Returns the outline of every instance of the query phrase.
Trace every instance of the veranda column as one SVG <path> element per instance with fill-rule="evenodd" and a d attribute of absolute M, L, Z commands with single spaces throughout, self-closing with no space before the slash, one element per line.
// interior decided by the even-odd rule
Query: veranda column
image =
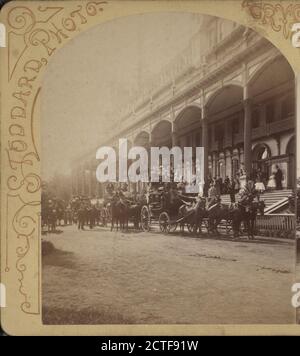
<path fill-rule="evenodd" d="M 93 192 L 92 193 L 92 189 L 93 183 L 92 185 L 93 176 L 92 171 L 93 169 L 92 162 L 90 162 L 88 168 L 88 196 L 91 197 Z"/>
<path fill-rule="evenodd" d="M 251 136 L 252 132 L 251 117 L 251 100 L 248 96 L 248 89 L 246 86 L 244 89 L 244 161 L 246 173 L 247 177 L 251 175 L 252 168 L 251 145 Z"/>
<path fill-rule="evenodd" d="M 100 198 L 100 184 L 97 180 L 96 178 L 95 189 L 95 194 L 96 198 Z"/>
<path fill-rule="evenodd" d="M 97 181 L 97 197 L 99 198 L 103 198 L 104 196 L 104 192 L 103 194 L 104 190 L 104 185 L 101 183 Z"/>
<path fill-rule="evenodd" d="M 80 172 L 80 167 L 78 166 L 76 171 L 77 181 L 77 188 L 78 186 L 77 191 L 77 195 L 80 195 L 81 191 L 81 187 Z"/>
<path fill-rule="evenodd" d="M 172 147 L 177 146 L 178 146 L 179 142 L 178 141 L 178 134 L 175 127 L 175 125 L 173 122 L 172 127 Z"/>
<path fill-rule="evenodd" d="M 176 129 L 176 126 L 174 120 L 172 123 L 172 147 L 174 147 L 179 146 L 178 133 Z M 175 162 L 171 160 L 171 166 L 173 169 L 173 175 L 174 173 L 173 177 L 175 180 L 174 176 L 175 178 L 175 171 L 177 167 L 175 167 Z"/>
<path fill-rule="evenodd" d="M 226 170 L 226 175 L 231 179 L 232 175 L 233 177 L 232 163 L 232 159 L 231 152 L 228 150 L 226 150 L 225 153 Z"/>
<path fill-rule="evenodd" d="M 80 193 L 80 185 L 79 170 L 77 166 L 75 173 L 76 175 L 76 195 L 79 195 Z"/>
<path fill-rule="evenodd" d="M 149 171 L 148 169 L 149 175 L 149 180 L 151 183 L 151 175 L 152 171 L 151 160 L 151 149 L 152 147 L 156 147 L 155 141 L 150 127 L 149 136 L 148 150 L 148 154 L 149 160 L 148 158 L 148 163 Z M 135 182 L 133 188 L 136 193 L 138 188 L 136 183 Z"/>
<path fill-rule="evenodd" d="M 94 194 L 94 184 L 93 179 L 94 181 L 93 170 L 94 168 L 93 167 L 92 160 L 89 164 L 88 171 L 89 171 L 88 176 L 88 183 L 89 195 L 91 198 Z"/>
<path fill-rule="evenodd" d="M 75 168 L 73 168 L 71 172 L 72 189 L 72 194 L 73 196 L 77 194 L 77 169 Z"/>
<path fill-rule="evenodd" d="M 83 195 L 83 179 L 82 166 L 79 166 L 78 171 L 78 178 L 79 186 L 78 193 L 79 195 Z"/>
<path fill-rule="evenodd" d="M 213 151 L 210 156 L 211 158 L 211 173 L 213 179 L 216 175 L 215 170 L 215 154 Z"/>
<path fill-rule="evenodd" d="M 81 195 L 85 195 L 85 170 L 83 165 L 80 170 L 81 182 Z"/>
<path fill-rule="evenodd" d="M 91 176 L 92 186 L 92 195 L 95 197 L 97 197 L 98 193 L 98 188 L 97 190 L 98 183 L 96 177 L 96 169 L 95 164 L 92 164 Z"/>
<path fill-rule="evenodd" d="M 297 166 L 296 171 L 297 177 L 295 178 L 299 178 L 300 176 L 300 161 L 299 163 L 300 155 L 300 123 L 299 125 L 300 119 L 300 72 L 298 72 L 295 79 L 296 81 L 296 96 L 295 94 L 296 100 L 296 117 L 297 127 L 296 138 L 297 136 L 296 145 L 296 161 Z"/>
<path fill-rule="evenodd" d="M 204 147 L 204 175 L 205 179 L 207 178 L 208 174 L 208 119 L 206 109 L 204 105 L 202 108 L 202 116 L 201 120 L 202 130 L 202 147 Z"/>
<path fill-rule="evenodd" d="M 73 168 L 71 173 L 72 177 L 71 176 L 72 188 L 72 195 L 76 195 L 77 193 L 77 176 L 76 172 L 77 173 L 75 168 Z"/>

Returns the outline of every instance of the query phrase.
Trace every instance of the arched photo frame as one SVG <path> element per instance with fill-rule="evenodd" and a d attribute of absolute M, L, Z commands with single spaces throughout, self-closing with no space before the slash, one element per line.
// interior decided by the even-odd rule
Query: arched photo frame
<path fill-rule="evenodd" d="M 299 334 L 299 328 L 295 325 L 183 325 L 112 325 L 43 325 L 42 321 L 41 278 L 41 196 L 42 180 L 41 173 L 40 101 L 43 78 L 48 65 L 59 50 L 81 33 L 97 26 L 119 18 L 149 13 L 172 12 L 184 12 L 209 15 L 227 19 L 252 29 L 277 47 L 292 67 L 295 75 L 296 121 L 297 136 L 299 136 L 300 98 L 300 49 L 298 45 L 298 30 L 295 24 L 300 23 L 300 1 L 274 1 L 228 0 L 225 6 L 224 1 L 120 1 L 11 1 L 1 9 L 0 21 L 6 27 L 6 47 L 0 48 L 1 76 L 1 242 L 1 281 L 6 287 L 6 308 L 1 309 L 1 322 L 5 331 L 10 334 L 93 335 L 142 335 L 146 333 L 155 335 L 252 334 Z M 203 118 L 210 109 L 203 106 L 202 100 L 214 100 L 214 94 L 206 92 L 199 99 Z M 248 69 L 248 74 L 254 76 L 260 69 L 258 65 Z M 236 86 L 240 79 L 234 78 L 227 86 Z M 298 163 L 296 176 L 300 178 L 300 167 Z M 175 115 L 180 115 L 183 109 L 179 107 Z M 244 85 L 240 93 L 247 96 Z M 300 145 L 297 139 L 297 155 L 300 151 Z M 153 127 L 158 123 L 153 122 Z"/>

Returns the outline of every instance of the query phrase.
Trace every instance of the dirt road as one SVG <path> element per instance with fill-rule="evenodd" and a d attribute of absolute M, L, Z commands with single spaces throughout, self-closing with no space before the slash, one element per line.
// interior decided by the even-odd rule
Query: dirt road
<path fill-rule="evenodd" d="M 225 236 L 216 238 L 205 235 L 201 238 L 194 238 L 177 234 L 163 235 L 155 232 L 145 233 L 117 233 L 101 228 L 79 232 L 74 226 L 62 228 L 63 233 L 47 235 L 44 240 L 52 242 L 55 248 L 53 252 L 43 257 L 42 291 L 43 295 L 43 322 L 53 324 L 106 324 L 123 323 L 152 324 L 184 324 L 277 323 L 295 323 L 295 311 L 291 305 L 291 286 L 294 281 L 295 250 L 293 241 L 267 238 L 258 238 L 253 242 L 246 239 L 234 240 Z"/>

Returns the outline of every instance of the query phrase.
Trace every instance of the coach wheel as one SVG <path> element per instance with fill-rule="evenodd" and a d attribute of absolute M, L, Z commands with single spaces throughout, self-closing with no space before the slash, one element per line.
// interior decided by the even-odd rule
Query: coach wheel
<path fill-rule="evenodd" d="M 172 223 L 170 226 L 170 232 L 175 232 L 177 228 L 177 223 Z"/>
<path fill-rule="evenodd" d="M 194 225 L 189 223 L 187 225 L 188 232 L 193 233 L 194 229 Z"/>
<path fill-rule="evenodd" d="M 147 206 L 143 206 L 141 210 L 141 226 L 142 230 L 146 232 L 150 231 L 150 214 L 149 210 Z"/>
<path fill-rule="evenodd" d="M 197 234 L 197 232 L 198 228 L 196 224 L 187 224 L 187 226 L 189 233 L 193 234 L 193 235 Z"/>
<path fill-rule="evenodd" d="M 161 232 L 165 233 L 169 233 L 171 228 L 170 219 L 168 213 L 164 212 L 162 212 L 159 217 L 159 225 Z"/>
<path fill-rule="evenodd" d="M 226 234 L 228 235 L 232 229 L 232 223 L 230 223 L 227 219 L 226 224 Z"/>

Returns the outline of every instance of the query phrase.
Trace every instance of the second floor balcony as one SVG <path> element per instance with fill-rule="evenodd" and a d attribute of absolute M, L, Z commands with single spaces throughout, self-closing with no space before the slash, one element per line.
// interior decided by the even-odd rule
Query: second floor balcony
<path fill-rule="evenodd" d="M 285 131 L 291 130 L 295 130 L 295 120 L 294 116 L 290 116 L 290 117 L 266 124 L 262 124 L 261 126 L 252 129 L 251 137 L 253 141 L 254 140 L 265 138 L 265 137 L 281 133 Z M 219 152 L 225 150 L 223 149 L 234 147 L 234 146 L 243 144 L 244 140 L 244 133 L 245 132 L 241 131 L 237 133 L 229 133 L 225 134 L 222 140 L 213 140 L 210 142 L 209 149 L 212 152 Z"/>

